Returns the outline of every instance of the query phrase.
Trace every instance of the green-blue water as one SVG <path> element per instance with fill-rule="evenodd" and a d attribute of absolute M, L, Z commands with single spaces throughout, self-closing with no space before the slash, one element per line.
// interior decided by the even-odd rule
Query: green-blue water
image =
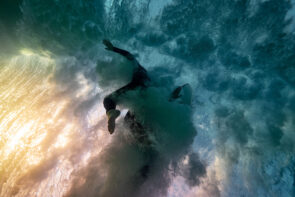
<path fill-rule="evenodd" d="M 295 2 L 291 0 L 197 0 L 88 0 L 51 0 L 47 1 L 33 0 L 0 1 L 0 196 L 154 196 L 225 196 L 295 196 L 294 146 L 295 138 Z M 147 70 L 154 85 L 143 92 L 137 90 L 127 93 L 119 104 L 122 114 L 118 119 L 115 135 L 109 135 L 106 124 L 107 120 L 102 104 L 103 97 L 127 83 L 131 79 L 132 68 L 129 62 L 118 55 L 105 50 L 102 41 L 106 37 L 115 45 L 130 51 Z M 136 113 L 153 143 L 152 147 L 142 147 L 124 123 L 124 114 L 130 109 Z M 176 86 L 189 83 L 193 90 L 193 103 L 191 107 L 167 100 L 170 93 Z M 149 165 L 147 176 L 142 176 L 141 171 L 145 165 Z"/>

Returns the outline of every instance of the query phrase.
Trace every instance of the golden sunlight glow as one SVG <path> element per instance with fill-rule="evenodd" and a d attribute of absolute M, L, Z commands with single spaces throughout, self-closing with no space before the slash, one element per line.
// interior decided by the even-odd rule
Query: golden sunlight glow
<path fill-rule="evenodd" d="M 19 56 L 14 57 L 9 60 L 0 60 L 0 196 L 34 196 L 43 197 L 45 193 L 52 196 L 61 197 L 71 185 L 71 180 L 70 176 L 73 170 L 85 167 L 92 157 L 98 154 L 107 140 L 93 140 L 95 148 L 95 150 L 83 149 L 81 128 L 73 111 L 71 97 L 63 94 L 60 97 L 58 85 L 53 80 L 56 64 L 54 60 L 50 58 L 49 53 L 43 52 L 37 54 L 27 49 L 22 49 Z M 77 79 L 81 85 L 76 96 L 84 98 L 92 88 L 83 75 L 79 75 Z M 100 119 L 98 116 L 105 114 L 103 109 L 97 111 L 97 107 L 84 119 L 88 125 L 91 121 L 90 127 L 95 126 Z M 80 150 L 81 158 L 78 163 L 69 162 L 72 158 L 72 153 L 70 147 L 73 143 Z M 94 134 L 94 137 L 107 139 L 108 133 L 102 130 L 96 131 L 100 133 Z M 39 185 L 32 187 L 31 180 L 39 178 L 34 184 Z"/>
<path fill-rule="evenodd" d="M 27 49 L 21 49 L 20 52 L 22 55 L 29 56 L 34 55 L 34 54 L 31 50 Z"/>
<path fill-rule="evenodd" d="M 63 104 L 59 105 L 59 100 L 48 102 L 49 98 L 53 99 L 53 92 L 54 84 L 50 84 L 48 78 L 51 76 L 55 66 L 54 61 L 47 57 L 40 56 L 28 50 L 21 50 L 22 55 L 15 57 L 8 61 L 2 61 L 0 69 L 0 178 L 0 196 L 11 196 L 14 191 L 14 186 L 17 181 L 45 158 L 47 153 L 46 150 L 42 150 L 43 143 L 51 130 L 55 127 L 50 125 L 47 120 L 52 118 L 54 121 L 62 110 L 61 108 L 66 106 Z"/>
<path fill-rule="evenodd" d="M 70 123 L 68 124 L 67 124 L 61 133 L 62 134 L 59 134 L 55 144 L 54 143 L 54 147 L 58 148 L 62 148 L 66 146 L 68 144 L 69 140 L 69 135 L 70 135 L 72 130 L 74 129 L 75 125 L 74 125 Z"/>
<path fill-rule="evenodd" d="M 34 51 L 27 48 L 24 48 L 19 51 L 21 55 L 28 56 L 34 56 L 38 55 L 39 57 L 43 57 L 50 58 L 51 53 L 49 51 L 45 50 L 38 51 L 38 53 L 35 53 Z"/>

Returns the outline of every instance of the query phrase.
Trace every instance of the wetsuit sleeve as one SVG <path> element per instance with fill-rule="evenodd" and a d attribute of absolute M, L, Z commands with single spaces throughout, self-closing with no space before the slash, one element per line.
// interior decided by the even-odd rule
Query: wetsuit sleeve
<path fill-rule="evenodd" d="M 134 60 L 135 59 L 133 55 L 127 51 L 116 47 L 113 47 L 113 51 L 120 54 L 125 57 L 129 60 Z"/>

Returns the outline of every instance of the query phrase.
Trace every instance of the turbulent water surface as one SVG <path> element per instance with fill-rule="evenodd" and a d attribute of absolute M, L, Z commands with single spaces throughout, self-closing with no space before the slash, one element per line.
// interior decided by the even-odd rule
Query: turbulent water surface
<path fill-rule="evenodd" d="M 292 0 L 100 0 L 47 0 L 3 0 L 0 5 L 0 196 L 72 197 L 77 196 L 97 197 L 127 196 L 150 197 L 183 197 L 279 196 L 288 197 L 295 196 L 295 4 Z M 118 106 L 122 112 L 117 121 L 116 132 L 111 136 L 107 130 L 107 119 L 102 103 L 104 96 L 123 86 L 131 79 L 132 65 L 125 59 L 104 49 L 101 41 L 105 38 L 111 39 L 114 45 L 131 51 L 148 71 L 153 85 L 145 90 L 132 90 L 122 97 Z M 189 82 L 193 90 L 193 106 L 186 105 L 178 101 L 168 102 L 169 94 L 176 87 Z M 150 144 L 143 143 L 130 129 L 123 118 L 129 109 L 144 126 Z"/>

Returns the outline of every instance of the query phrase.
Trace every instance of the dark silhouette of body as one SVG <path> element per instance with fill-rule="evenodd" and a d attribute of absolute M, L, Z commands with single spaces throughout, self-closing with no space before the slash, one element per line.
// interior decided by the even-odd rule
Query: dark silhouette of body
<path fill-rule="evenodd" d="M 115 122 L 116 118 L 120 115 L 120 111 L 115 108 L 117 104 L 116 99 L 121 95 L 130 90 L 133 90 L 137 88 L 146 89 L 149 85 L 150 79 L 146 70 L 135 58 L 131 53 L 127 51 L 113 46 L 111 42 L 107 40 L 103 40 L 103 44 L 106 46 L 106 50 L 110 50 L 123 56 L 133 63 L 134 65 L 133 73 L 131 81 L 126 85 L 105 97 L 103 102 L 106 113 L 108 117 L 108 129 L 111 135 L 115 130 Z M 138 122 L 136 120 L 135 116 L 130 111 L 126 114 L 125 121 L 128 123 L 132 133 L 137 135 L 139 141 L 145 141 L 147 144 L 149 140 L 146 139 L 147 135 L 144 130 L 143 126 Z M 169 101 L 173 101 L 183 97 L 183 90 L 187 90 L 186 93 L 187 94 L 186 99 L 181 101 L 180 103 L 190 105 L 191 99 L 191 88 L 189 84 L 185 84 L 178 87 L 172 92 L 170 96 Z"/>
<path fill-rule="evenodd" d="M 111 42 L 107 40 L 103 40 L 104 45 L 106 46 L 106 50 L 109 50 L 117 53 L 123 56 L 128 59 L 128 60 L 133 62 L 134 66 L 134 68 L 131 82 L 107 96 L 104 99 L 103 103 L 106 110 L 106 112 L 108 116 L 108 129 L 111 135 L 114 132 L 115 128 L 115 121 L 118 116 L 119 116 L 120 112 L 119 110 L 116 110 L 116 104 L 117 106 L 116 98 L 121 95 L 125 93 L 126 91 L 133 90 L 137 88 L 145 88 L 149 85 L 146 84 L 150 81 L 150 79 L 145 68 L 139 64 L 139 63 L 132 54 L 127 51 L 113 46 Z"/>

